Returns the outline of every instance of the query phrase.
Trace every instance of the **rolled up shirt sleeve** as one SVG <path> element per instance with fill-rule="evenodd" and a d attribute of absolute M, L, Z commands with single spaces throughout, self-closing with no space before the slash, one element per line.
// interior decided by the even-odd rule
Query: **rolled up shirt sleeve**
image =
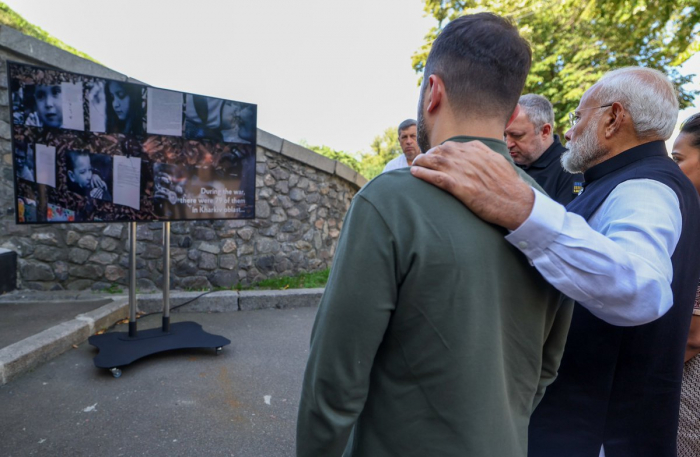
<path fill-rule="evenodd" d="M 613 325 L 630 326 L 648 323 L 664 315 L 673 304 L 671 285 L 673 274 L 671 258 L 680 237 L 682 219 L 678 198 L 668 186 L 656 181 L 645 179 L 636 179 L 623 182 L 615 188 L 588 222 L 579 215 L 566 211 L 564 207 L 535 190 L 535 203 L 530 216 L 520 227 L 506 236 L 507 240 L 525 254 L 550 284 L 585 307 L 599 318 Z"/>

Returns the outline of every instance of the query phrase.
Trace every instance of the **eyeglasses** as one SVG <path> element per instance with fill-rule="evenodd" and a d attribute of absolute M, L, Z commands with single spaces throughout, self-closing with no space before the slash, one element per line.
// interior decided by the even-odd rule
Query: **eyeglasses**
<path fill-rule="evenodd" d="M 575 127 L 575 126 L 580 120 L 580 116 L 574 112 L 570 112 L 569 115 L 569 119 L 571 128 Z M 613 103 L 604 105 L 598 107 L 584 108 L 577 111 L 580 111 L 594 109 L 598 109 L 605 108 L 609 107 L 613 105 Z"/>

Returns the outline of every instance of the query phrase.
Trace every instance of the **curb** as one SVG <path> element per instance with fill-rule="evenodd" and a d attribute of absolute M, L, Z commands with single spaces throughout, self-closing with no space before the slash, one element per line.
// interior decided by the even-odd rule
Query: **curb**
<path fill-rule="evenodd" d="M 317 306 L 324 291 L 323 287 L 314 289 L 267 290 L 235 291 L 222 291 L 206 293 L 198 292 L 170 292 L 170 306 L 173 313 L 182 312 L 231 312 L 273 308 L 278 309 Z M 137 295 L 137 308 L 143 313 L 153 313 L 162 311 L 162 293 Z M 176 308 L 191 300 L 192 303 Z"/>
<path fill-rule="evenodd" d="M 123 318 L 128 315 L 128 299 L 118 298 L 112 302 L 88 313 L 78 315 L 73 319 L 45 330 L 18 342 L 0 349 L 0 385 L 3 385 L 25 372 L 33 369 L 67 351 L 74 345 L 84 342 L 94 331 L 96 327 L 106 326 Z"/>
<path fill-rule="evenodd" d="M 37 334 L 0 349 L 0 385 L 4 385 L 25 372 L 31 370 L 69 350 L 72 346 L 83 343 L 98 330 L 108 327 L 118 321 L 128 317 L 129 309 L 128 297 L 120 295 L 112 298 L 112 302 L 90 312 L 78 315 L 73 319 L 45 330 Z M 201 313 L 249 311 L 263 309 L 279 309 L 318 306 L 324 289 L 302 289 L 266 291 L 228 291 L 212 292 L 205 295 L 201 292 L 171 292 L 170 297 L 171 309 L 189 301 L 193 302 L 171 311 L 175 313 L 180 312 Z M 162 293 L 137 295 L 137 307 L 141 312 L 150 313 L 162 311 Z"/>

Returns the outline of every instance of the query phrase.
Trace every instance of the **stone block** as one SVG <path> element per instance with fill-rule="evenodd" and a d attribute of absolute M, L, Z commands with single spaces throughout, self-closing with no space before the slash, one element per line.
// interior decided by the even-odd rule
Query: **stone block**
<path fill-rule="evenodd" d="M 213 270 L 217 268 L 217 257 L 213 254 L 208 253 L 204 252 L 206 253 L 202 253 L 198 263 L 198 268 L 205 270 Z"/>
<path fill-rule="evenodd" d="M 206 290 L 211 289 L 211 285 L 208 280 L 206 276 L 200 276 L 190 276 L 183 279 L 182 278 L 181 287 L 185 289 Z"/>
<path fill-rule="evenodd" d="M 78 246 L 82 248 L 87 249 L 91 251 L 95 251 L 97 249 L 98 243 L 97 239 L 94 236 L 90 235 L 85 235 L 80 238 L 78 242 Z"/>
<path fill-rule="evenodd" d="M 228 270 L 234 270 L 237 266 L 237 256 L 233 254 L 228 254 L 226 255 L 221 255 L 219 258 L 219 267 Z"/>
<path fill-rule="evenodd" d="M 203 242 L 199 245 L 198 249 L 206 253 L 213 254 L 218 254 L 221 252 L 221 248 L 216 244 Z"/>
<path fill-rule="evenodd" d="M 257 201 L 255 210 L 256 214 L 256 219 L 265 219 L 269 217 L 271 212 L 269 204 L 265 201 Z"/>
<path fill-rule="evenodd" d="M 71 266 L 69 268 L 69 274 L 74 277 L 87 279 L 96 280 L 102 277 L 104 273 L 104 269 L 101 265 L 87 264 L 89 265 Z"/>
<path fill-rule="evenodd" d="M 256 243 L 256 249 L 259 254 L 263 254 L 272 252 L 276 252 L 280 249 L 279 243 L 273 240 L 269 239 L 261 238 Z"/>
<path fill-rule="evenodd" d="M 69 247 L 70 246 L 74 245 L 80 240 L 81 236 L 80 234 L 74 231 L 71 230 L 67 232 L 66 237 L 66 243 Z"/>
<path fill-rule="evenodd" d="M 317 306 L 323 294 L 324 289 L 295 289 L 297 290 L 273 291 L 243 291 L 239 292 L 239 308 L 243 311 L 274 308 L 278 309 Z"/>
<path fill-rule="evenodd" d="M 31 235 L 31 239 L 37 243 L 52 246 L 59 246 L 60 244 L 59 240 L 56 234 L 52 232 L 38 232 Z"/>
<path fill-rule="evenodd" d="M 282 146 L 284 141 L 283 139 L 265 131 L 258 129 L 257 132 L 257 145 L 270 151 L 276 152 L 278 153 L 282 150 Z"/>
<path fill-rule="evenodd" d="M 231 288 L 238 283 L 238 278 L 236 272 L 232 271 L 223 270 L 219 270 L 214 273 L 209 279 L 212 285 L 216 287 L 227 288 Z"/>
<path fill-rule="evenodd" d="M 221 248 L 221 251 L 226 254 L 228 254 L 237 250 L 237 246 L 235 241 L 230 239 L 227 239 L 223 244 Z"/>
<path fill-rule="evenodd" d="M 239 230 L 238 231 L 238 236 L 242 239 L 246 241 L 250 240 L 252 237 L 254 233 L 254 229 L 253 229 L 249 227 L 246 227 Z"/>
<path fill-rule="evenodd" d="M 57 247 L 42 245 L 36 247 L 34 253 L 34 257 L 39 260 L 47 262 L 54 262 L 60 259 L 65 257 L 65 251 L 62 249 Z"/>
<path fill-rule="evenodd" d="M 351 168 L 344 164 L 336 161 L 335 175 L 336 175 L 350 182 L 350 183 L 354 183 L 357 177 L 357 172 Z"/>
<path fill-rule="evenodd" d="M 119 245 L 119 242 L 113 238 L 106 237 L 101 240 L 100 244 L 100 248 L 106 251 L 113 251 L 117 249 Z"/>
<path fill-rule="evenodd" d="M 194 231 L 194 239 L 199 240 L 208 241 L 212 241 L 216 239 L 216 232 L 214 229 L 206 227 L 196 227 Z"/>
<path fill-rule="evenodd" d="M 105 252 L 97 252 L 90 257 L 88 261 L 97 263 L 101 265 L 111 265 L 118 261 L 119 256 L 117 254 Z"/>
<path fill-rule="evenodd" d="M 55 275 L 52 269 L 49 265 L 35 261 L 20 261 L 20 269 L 21 279 L 25 281 L 51 281 L 55 279 Z"/>
<path fill-rule="evenodd" d="M 116 282 L 127 277 L 127 270 L 116 265 L 108 265 L 105 269 L 105 278 L 109 281 Z"/>

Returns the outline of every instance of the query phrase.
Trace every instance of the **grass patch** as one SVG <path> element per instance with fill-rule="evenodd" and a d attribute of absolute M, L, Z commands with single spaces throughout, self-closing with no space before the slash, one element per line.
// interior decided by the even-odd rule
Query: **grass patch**
<path fill-rule="evenodd" d="M 320 288 L 325 287 L 329 275 L 330 269 L 326 269 L 317 272 L 303 273 L 294 276 L 270 278 L 247 286 L 238 284 L 231 289 L 235 290 L 279 290 L 292 289 L 315 288 Z"/>
<path fill-rule="evenodd" d="M 4 3 L 0 1 L 0 24 L 7 26 L 19 31 L 24 34 L 38 39 L 63 50 L 83 58 L 96 62 L 96 60 L 84 53 L 79 51 L 56 38 L 52 36 L 39 27 L 32 24 L 27 21 Z"/>

